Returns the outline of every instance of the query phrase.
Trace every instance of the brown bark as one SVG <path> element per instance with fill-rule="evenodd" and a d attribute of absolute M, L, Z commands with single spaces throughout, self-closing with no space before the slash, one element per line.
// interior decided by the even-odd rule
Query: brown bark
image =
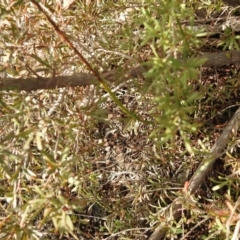
<path fill-rule="evenodd" d="M 58 76 L 50 78 L 43 77 L 33 78 L 35 77 L 23 79 L 11 78 L 0 78 L 0 90 L 22 90 L 29 91 L 41 89 L 50 89 L 66 87 L 86 86 L 89 85 L 97 84 L 98 82 L 96 78 L 93 74 L 84 73 L 81 73 L 70 76 Z M 139 77 L 144 72 L 144 68 L 139 66 L 127 72 L 127 74 L 123 74 L 117 71 L 108 71 L 102 73 L 101 77 L 108 82 L 124 81 L 133 78 Z"/>
<path fill-rule="evenodd" d="M 221 157 L 224 152 L 224 150 L 230 139 L 234 134 L 236 134 L 239 127 L 240 121 L 240 108 L 239 108 L 234 115 L 227 125 L 222 133 L 218 139 L 215 143 L 210 153 L 210 154 L 202 163 L 192 177 L 188 188 L 189 193 L 191 194 L 195 193 L 195 192 L 203 182 L 205 178 L 205 177 L 211 169 L 215 161 L 220 157 Z"/>
<path fill-rule="evenodd" d="M 218 139 L 215 143 L 209 155 L 204 160 L 200 165 L 190 180 L 188 188 L 188 194 L 194 194 L 199 187 L 204 181 L 206 176 L 211 169 L 214 163 L 224 152 L 224 150 L 231 137 L 236 133 L 239 127 L 240 123 L 240 107 L 234 115 L 227 125 L 222 133 Z M 178 221 L 181 216 L 181 210 L 185 207 L 181 201 L 180 196 L 172 205 L 172 210 L 171 215 L 169 212 L 169 217 L 166 221 Z M 154 233 L 150 236 L 149 240 L 159 240 L 163 239 L 168 229 L 166 223 L 162 223 L 155 229 Z"/>
<path fill-rule="evenodd" d="M 0 78 L 0 90 L 14 90 L 12 89 L 29 91 L 41 89 L 51 89 L 65 87 L 70 87 L 83 86 L 95 84 L 98 82 L 96 78 L 93 74 L 84 73 L 80 73 L 70 76 L 60 76 L 45 78 L 46 77 L 20 79 L 12 78 Z M 202 66 L 210 67 L 214 66 L 219 67 L 226 65 L 240 63 L 240 51 L 233 50 L 235 51 L 231 51 L 212 53 L 204 53 L 200 56 L 207 59 L 206 63 Z M 147 70 L 140 66 L 129 70 L 124 73 L 117 71 L 108 71 L 101 74 L 101 77 L 108 82 L 125 81 L 129 79 L 136 78 L 143 75 L 142 74 L 146 71 Z"/>
<path fill-rule="evenodd" d="M 238 0 L 223 0 L 224 3 L 234 7 L 236 7 L 240 5 L 240 1 Z"/>
<path fill-rule="evenodd" d="M 212 66 L 219 67 L 226 65 L 232 64 L 236 64 L 240 62 L 240 51 L 234 50 L 232 51 L 228 51 L 212 53 L 206 53 L 208 52 L 203 53 L 202 57 L 207 58 L 207 60 L 203 66 L 210 67 L 214 67 Z"/>
<path fill-rule="evenodd" d="M 8 78 L 4 78 L 0 79 L 0 90 L 23 90 L 28 91 L 42 89 L 49 89 L 65 87 L 69 86 L 73 87 L 78 86 L 83 86 L 87 85 L 94 84 L 96 81 L 92 75 L 84 73 L 74 75 L 70 76 L 59 76 L 52 78 L 28 78 L 24 79 Z"/>

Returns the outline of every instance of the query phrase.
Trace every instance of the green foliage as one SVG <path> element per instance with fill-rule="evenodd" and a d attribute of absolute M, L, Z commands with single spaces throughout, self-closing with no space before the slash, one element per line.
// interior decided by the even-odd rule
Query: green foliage
<path fill-rule="evenodd" d="M 146 63 L 150 70 L 144 76 L 151 81 L 150 90 L 154 95 L 154 100 L 155 106 L 152 110 L 152 113 L 158 126 L 152 133 L 152 137 L 157 138 L 159 142 L 164 143 L 169 141 L 174 142 L 175 136 L 179 134 L 183 138 L 188 151 L 193 152 L 189 143 L 189 133 L 195 132 L 198 126 L 191 117 L 195 110 L 197 100 L 201 98 L 203 93 L 194 90 L 194 86 L 198 84 L 198 78 L 199 72 L 197 68 L 204 64 L 205 59 L 193 58 L 188 57 L 198 48 L 200 43 L 196 36 L 196 32 L 182 27 L 180 21 L 187 18 L 191 23 L 193 18 L 193 13 L 187 8 L 185 4 L 180 4 L 179 1 L 167 1 L 160 4 L 158 8 L 153 8 L 143 9 L 143 20 L 145 28 L 143 43 L 144 44 L 149 42 L 154 56 Z M 156 19 L 152 17 L 156 15 Z"/>
<path fill-rule="evenodd" d="M 13 91 L 1 92 L 0 99 L 0 139 L 0 196 L 1 202 L 0 239 L 109 239 L 113 237 L 120 239 L 146 239 L 159 222 L 166 222 L 165 211 L 169 203 L 182 193 L 180 189 L 188 174 L 199 163 L 200 155 L 208 151 L 214 140 L 211 135 L 215 126 L 205 127 L 219 112 L 226 112 L 221 106 L 229 106 L 231 97 L 238 97 L 239 75 L 227 80 L 224 84 L 219 86 L 213 81 L 205 85 L 201 78 L 201 65 L 206 61 L 198 56 L 204 43 L 199 36 L 205 36 L 204 30 L 193 28 L 197 10 L 206 10 L 208 16 L 222 10 L 220 1 L 206 1 L 150 0 L 129 2 L 121 1 L 79 1 L 64 9 L 54 1 L 44 1 L 47 10 L 57 24 L 95 69 L 102 71 L 119 68 L 119 76 L 124 75 L 126 70 L 141 64 L 149 70 L 144 73 L 144 79 L 135 79 L 123 84 L 107 86 L 107 93 L 100 87 L 71 88 L 35 91 L 30 93 Z M 12 77 L 23 78 L 31 76 L 51 77 L 57 75 L 70 75 L 77 72 L 86 71 L 85 67 L 63 40 L 56 33 L 43 14 L 34 7 L 30 1 L 15 1 L 10 7 L 7 0 L 0 3 L 1 19 L 0 60 L 0 69 L 1 77 Z M 190 201 L 184 204 L 190 215 L 186 215 L 184 210 L 179 222 L 169 221 L 167 239 L 177 239 L 184 238 L 186 229 L 191 233 L 198 225 L 202 239 L 220 239 L 233 233 L 219 220 L 217 212 L 210 213 L 201 202 L 209 196 L 203 196 L 200 202 Z M 215 192 L 208 201 L 221 200 L 222 191 L 226 190 L 228 199 L 236 200 L 239 194 L 238 165 L 229 154 L 227 160 L 236 175 L 218 178 L 210 183 Z M 223 45 L 225 49 L 237 49 L 238 36 L 226 29 L 218 47 Z M 235 151 L 237 145 L 233 143 L 231 151 Z M 202 223 L 204 229 L 212 233 L 201 231 Z"/>
<path fill-rule="evenodd" d="M 224 46 L 224 50 L 228 49 L 232 50 L 235 49 L 239 50 L 239 42 L 240 36 L 235 34 L 228 26 L 224 31 L 224 36 L 223 34 L 222 40 L 219 44 L 219 46 Z"/>

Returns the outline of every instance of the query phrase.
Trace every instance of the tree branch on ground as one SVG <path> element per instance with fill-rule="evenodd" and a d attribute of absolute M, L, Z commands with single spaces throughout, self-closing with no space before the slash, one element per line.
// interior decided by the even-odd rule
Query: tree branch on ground
<path fill-rule="evenodd" d="M 185 198 L 189 197 L 189 195 L 194 194 L 204 181 L 206 176 L 212 168 L 215 161 L 224 154 L 224 150 L 230 139 L 233 135 L 237 133 L 239 127 L 240 121 L 240 107 L 234 115 L 227 125 L 218 139 L 215 143 L 210 153 L 203 161 L 195 172 L 190 180 L 186 193 Z M 181 216 L 181 212 L 184 207 L 183 201 L 184 197 L 179 197 L 172 203 L 170 208 L 172 209 L 171 212 L 172 213 L 168 212 L 167 222 L 172 221 L 178 221 Z M 155 230 L 149 239 L 150 240 L 158 240 L 163 239 L 168 229 L 166 223 L 161 223 Z"/>
<path fill-rule="evenodd" d="M 46 78 L 46 77 L 20 79 L 18 78 L 0 78 L 0 90 L 14 90 L 12 89 L 29 91 L 41 89 L 52 89 L 66 87 L 71 87 L 92 85 L 98 82 L 94 74 L 86 73 L 79 73 L 71 76 L 59 76 Z M 205 52 L 199 57 L 206 58 L 206 62 L 202 66 L 209 67 L 220 67 L 226 65 L 232 64 L 236 64 L 240 62 L 240 52 L 236 50 L 232 50 L 234 51 L 229 51 L 213 53 L 209 52 L 209 53 Z M 106 71 L 101 74 L 101 78 L 109 82 L 115 82 L 119 81 L 121 82 L 126 81 L 133 78 L 142 77 L 146 70 L 143 66 L 138 66 L 129 70 L 124 73 L 122 71 L 114 70 Z"/>

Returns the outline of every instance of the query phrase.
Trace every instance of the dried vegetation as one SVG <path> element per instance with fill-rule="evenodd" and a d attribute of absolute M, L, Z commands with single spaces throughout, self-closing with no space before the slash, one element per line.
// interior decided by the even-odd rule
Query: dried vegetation
<path fill-rule="evenodd" d="M 237 47 L 229 40 L 238 41 L 238 34 L 220 36 L 220 41 L 206 38 L 202 39 L 193 36 L 191 31 L 178 26 L 175 34 L 173 26 L 181 21 L 201 18 L 195 10 L 199 9 L 206 19 L 229 14 L 232 10 L 220 3 L 212 3 L 208 5 L 194 1 L 186 1 L 187 8 L 168 22 L 169 26 L 163 24 L 176 37 L 170 45 L 167 32 L 159 37 L 151 29 L 159 30 L 158 21 L 166 21 L 169 15 L 158 16 L 165 11 L 157 1 L 77 1 L 69 5 L 64 0 L 64 7 L 57 1 L 42 1 L 45 10 L 90 64 L 100 72 L 111 70 L 123 72 L 145 62 L 150 70 L 144 75 L 146 79 L 133 79 L 123 83 L 112 83 L 111 88 L 122 105 L 139 116 L 142 121 L 137 120 L 122 111 L 105 90 L 98 85 L 92 86 L 32 91 L 33 92 L 5 91 L 0 92 L 0 183 L 0 239 L 148 239 L 159 224 L 166 223 L 168 230 L 164 239 L 231 239 L 239 219 L 239 160 L 238 133 L 233 137 L 222 157 L 217 160 L 204 183 L 194 196 L 186 196 L 180 220 L 167 222 L 169 210 L 176 198 L 183 195 L 182 190 L 185 181 L 191 177 L 206 153 L 209 151 L 239 105 L 239 66 L 235 65 L 218 68 L 197 68 L 202 62 L 175 62 L 171 57 L 188 57 L 204 50 L 217 51 Z M 0 49 L 2 53 L 0 66 L 1 78 L 51 77 L 89 71 L 66 43 L 54 30 L 43 14 L 32 2 L 8 1 L 0 0 L 1 17 L 0 28 L 1 32 Z M 178 1 L 160 1 L 177 11 Z M 161 71 L 156 70 L 158 66 L 162 67 Z M 180 34 L 183 28 L 186 34 Z"/>

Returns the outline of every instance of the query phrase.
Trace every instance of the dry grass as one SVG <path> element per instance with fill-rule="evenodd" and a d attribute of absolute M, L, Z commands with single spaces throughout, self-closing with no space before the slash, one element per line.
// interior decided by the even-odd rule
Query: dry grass
<path fill-rule="evenodd" d="M 177 196 L 181 195 L 184 182 L 192 175 L 204 153 L 209 150 L 236 109 L 238 104 L 239 92 L 238 87 L 239 68 L 229 66 L 219 69 L 201 69 L 201 78 L 198 85 L 193 84 L 193 89 L 200 89 L 205 95 L 195 103 L 195 111 L 191 117 L 202 126 L 194 133 L 187 133 L 195 154 L 190 154 L 178 132 L 172 137 L 173 141 L 160 145 L 157 138 L 149 138 L 150 133 L 161 124 L 154 119 L 161 114 L 155 108 L 154 93 L 149 90 L 149 83 L 133 80 L 119 86 L 111 85 L 123 105 L 146 120 L 151 120 L 154 124 L 147 124 L 131 119 L 119 109 L 105 91 L 99 87 L 72 88 L 38 91 L 29 93 L 12 91 L 1 92 L 0 147 L 0 219 L 1 239 L 147 239 L 157 224 L 166 220 L 165 211 Z M 143 29 L 138 19 L 140 3 L 109 2 L 95 1 L 89 5 L 78 2 L 67 10 L 54 11 L 54 4 L 50 1 L 46 3 L 53 18 L 91 64 L 100 70 L 121 68 L 134 65 L 151 57 L 149 47 L 140 45 Z M 3 76 L 26 77 L 30 75 L 40 76 L 67 75 L 84 70 L 82 63 L 52 29 L 42 14 L 30 3 L 12 5 L 2 18 L 1 29 L 3 37 L 0 43 L 0 49 L 4 49 L 4 59 L 0 66 Z M 205 183 L 191 201 L 187 201 L 180 222 L 170 222 L 166 239 L 226 239 L 233 233 L 238 209 L 239 184 L 238 135 L 229 144 L 226 154 L 216 163 L 212 172 Z M 2 11 L 8 6 L 2 1 Z M 236 208 L 231 213 L 229 205 Z"/>

